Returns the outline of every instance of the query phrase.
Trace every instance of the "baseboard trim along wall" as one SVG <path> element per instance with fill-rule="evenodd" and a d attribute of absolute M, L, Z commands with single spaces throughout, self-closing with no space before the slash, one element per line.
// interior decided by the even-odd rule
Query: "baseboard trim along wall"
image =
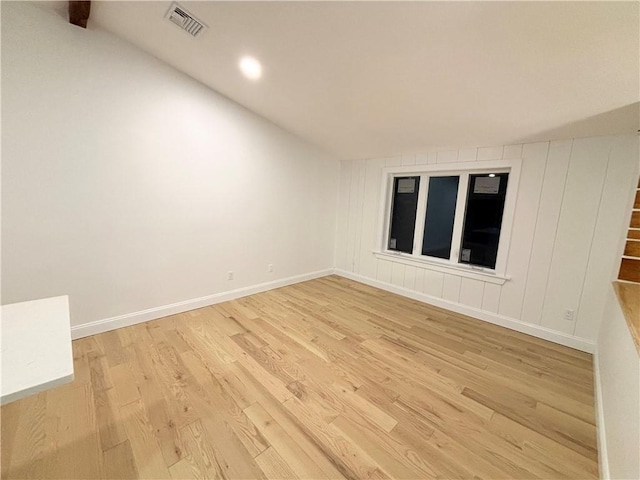
<path fill-rule="evenodd" d="M 140 311 L 78 325 L 70 327 L 72 339 L 77 339 L 129 326 L 196 309 L 266 291 L 334 274 L 334 269 L 326 269 L 251 286 L 223 292 Z"/>
<path fill-rule="evenodd" d="M 439 298 L 373 279 L 339 269 L 335 269 L 335 274 L 365 284 L 406 297 L 478 319 L 556 343 L 589 353 L 594 353 L 596 348 L 595 342 L 582 338 L 562 333 L 537 325 L 526 323 L 504 316 L 492 313 Z"/>
<path fill-rule="evenodd" d="M 593 355 L 594 385 L 594 390 L 597 436 L 598 456 L 599 478 L 603 480 L 610 480 L 610 476 L 607 447 L 605 425 L 605 420 L 601 380 L 598 353 L 597 348 Z"/>
<path fill-rule="evenodd" d="M 510 318 L 434 297 L 339 269 L 326 269 L 229 291 L 219 293 L 140 311 L 91 322 L 70 327 L 72 339 L 77 339 L 160 318 L 270 290 L 329 275 L 336 274 L 380 289 L 475 318 L 589 353 L 595 353 L 595 343 L 586 339 L 557 332 L 540 326 L 520 322 Z"/>

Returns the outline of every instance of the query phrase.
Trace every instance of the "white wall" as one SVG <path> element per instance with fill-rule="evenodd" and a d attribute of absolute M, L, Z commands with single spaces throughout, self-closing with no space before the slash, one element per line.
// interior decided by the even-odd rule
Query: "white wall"
<path fill-rule="evenodd" d="M 75 27 L 53 13 L 22 3 L 2 2 L 2 304 L 65 294 L 70 295 L 72 323 L 76 325 L 271 281 L 279 280 L 333 267 L 336 205 L 339 163 L 326 154 L 106 32 Z M 227 281 L 229 270 L 235 271 L 235 280 Z M 275 272 L 266 272 L 271 262 Z"/>
<path fill-rule="evenodd" d="M 601 468 L 604 479 L 640 479 L 640 358 L 613 289 L 609 286 L 602 326 L 598 339 L 598 349 L 596 369 L 599 380 L 596 384 L 598 390 L 598 407 L 599 449 Z"/>
<path fill-rule="evenodd" d="M 625 135 L 428 153 L 391 158 L 342 161 L 336 258 L 337 268 L 353 278 L 391 288 L 396 291 L 493 322 L 589 351 L 593 350 L 605 303 L 607 287 L 614 276 L 619 257 L 619 234 L 628 218 L 625 214 L 630 191 L 634 188 L 637 177 L 638 139 L 636 135 Z M 372 254 L 380 234 L 379 204 L 381 192 L 381 168 L 390 166 L 459 161 L 494 160 L 523 158 L 506 273 L 512 277 L 502 286 L 456 275 L 379 259 Z M 577 312 L 573 321 L 563 320 L 563 312 L 567 307 Z"/>

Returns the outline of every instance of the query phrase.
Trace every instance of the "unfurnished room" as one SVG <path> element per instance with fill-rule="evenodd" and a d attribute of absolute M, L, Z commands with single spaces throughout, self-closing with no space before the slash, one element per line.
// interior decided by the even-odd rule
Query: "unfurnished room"
<path fill-rule="evenodd" d="M 636 479 L 640 471 L 640 2 L 96 1 L 1 1 L 1 183 L 0 458 L 2 479 L 365 479 Z"/>

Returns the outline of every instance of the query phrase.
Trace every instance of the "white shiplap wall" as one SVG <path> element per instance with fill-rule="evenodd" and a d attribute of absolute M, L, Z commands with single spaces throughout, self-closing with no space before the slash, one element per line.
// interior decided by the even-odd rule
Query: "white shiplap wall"
<path fill-rule="evenodd" d="M 638 136 L 624 135 L 504 146 L 442 151 L 395 157 L 345 161 L 341 162 L 341 175 L 336 257 L 338 273 L 422 300 L 588 351 L 593 348 L 604 308 L 608 283 L 615 277 L 621 250 L 619 235 L 628 221 L 627 207 L 638 175 Z M 382 168 L 387 166 L 523 158 L 506 273 L 512 278 L 502 285 L 377 258 L 373 254 L 381 234 L 379 212 Z M 577 312 L 573 321 L 564 320 L 563 313 L 566 308 Z"/>

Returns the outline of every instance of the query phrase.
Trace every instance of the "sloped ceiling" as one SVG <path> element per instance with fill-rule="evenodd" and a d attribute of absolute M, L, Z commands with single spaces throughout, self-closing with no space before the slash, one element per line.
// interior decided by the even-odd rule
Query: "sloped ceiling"
<path fill-rule="evenodd" d="M 450 146 L 473 146 L 634 131 L 638 128 L 639 75 L 639 2 L 464 2 L 179 2 L 209 26 L 207 33 L 194 39 L 163 18 L 172 2 L 93 2 L 89 28 L 101 28 L 112 32 L 244 106 L 342 158 L 359 158 L 414 152 Z M 261 80 L 254 82 L 244 79 L 237 67 L 240 56 L 249 54 L 260 60 L 265 70 Z"/>

